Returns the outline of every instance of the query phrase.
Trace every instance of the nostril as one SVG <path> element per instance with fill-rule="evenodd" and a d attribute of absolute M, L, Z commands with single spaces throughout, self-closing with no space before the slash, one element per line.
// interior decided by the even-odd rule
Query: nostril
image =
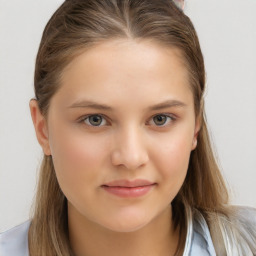
<path fill-rule="evenodd" d="M 125 168 L 130 170 L 134 170 L 144 165 L 148 162 L 149 159 L 146 151 L 144 152 L 137 153 L 133 152 L 129 152 L 125 151 L 121 152 L 120 151 L 116 151 L 112 153 L 111 160 L 113 165 L 117 166 L 121 166 L 121 165 L 125 166 Z"/>
<path fill-rule="evenodd" d="M 143 140 L 143 134 L 139 131 L 136 125 L 132 127 L 130 126 L 124 130 L 120 131 L 113 139 L 113 144 L 112 145 L 114 149 L 111 152 L 111 160 L 113 165 L 118 166 L 123 166 L 127 169 L 134 170 L 146 164 L 149 159 L 147 149 Z"/>

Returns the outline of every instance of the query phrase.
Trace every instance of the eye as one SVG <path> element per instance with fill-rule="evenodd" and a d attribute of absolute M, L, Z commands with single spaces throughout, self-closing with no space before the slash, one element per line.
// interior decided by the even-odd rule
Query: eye
<path fill-rule="evenodd" d="M 98 115 L 93 115 L 87 116 L 80 120 L 80 122 L 84 122 L 86 125 L 91 126 L 99 126 L 106 125 L 107 122 L 106 121 L 104 117 L 100 115 L 96 114 Z"/>
<path fill-rule="evenodd" d="M 88 126 L 94 127 L 98 127 L 103 126 L 107 124 L 106 118 L 103 116 L 99 114 L 92 114 L 94 115 L 89 115 L 84 117 L 78 122 L 83 123 L 84 123 Z M 157 126 L 162 127 L 166 126 L 170 123 L 175 121 L 176 119 L 176 118 L 170 115 L 164 114 L 160 114 L 153 116 L 149 123 Z M 152 119 L 154 123 L 152 124 Z"/>
<path fill-rule="evenodd" d="M 175 119 L 175 118 L 171 116 L 164 114 L 157 114 L 159 115 L 155 115 L 153 118 L 154 123 L 158 126 L 167 126 L 165 125 L 171 122 L 176 120 Z"/>

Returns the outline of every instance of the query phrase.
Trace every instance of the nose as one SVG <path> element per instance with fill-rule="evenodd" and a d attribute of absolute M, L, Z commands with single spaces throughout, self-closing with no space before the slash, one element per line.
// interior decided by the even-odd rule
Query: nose
<path fill-rule="evenodd" d="M 116 166 L 122 166 L 129 170 L 135 170 L 144 165 L 148 162 L 149 158 L 145 139 L 144 139 L 142 130 L 136 127 L 129 127 L 115 134 L 114 142 L 114 149 L 111 156 L 112 164 Z"/>

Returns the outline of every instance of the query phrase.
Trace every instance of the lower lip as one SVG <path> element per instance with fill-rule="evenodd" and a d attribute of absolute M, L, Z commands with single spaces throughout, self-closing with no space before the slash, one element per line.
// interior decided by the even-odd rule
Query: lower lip
<path fill-rule="evenodd" d="M 150 185 L 137 187 L 116 187 L 102 186 L 104 189 L 106 191 L 117 196 L 124 198 L 131 198 L 140 197 L 147 194 L 153 187 L 156 184 L 154 184 Z"/>

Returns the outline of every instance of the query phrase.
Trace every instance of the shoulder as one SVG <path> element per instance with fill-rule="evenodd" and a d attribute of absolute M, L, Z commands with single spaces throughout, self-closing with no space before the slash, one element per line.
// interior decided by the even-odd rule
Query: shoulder
<path fill-rule="evenodd" d="M 205 219 L 202 214 L 198 210 L 194 209 L 193 214 L 193 231 L 192 244 L 190 254 L 192 256 L 201 255 L 216 256 L 216 254 L 211 236 L 209 228 Z"/>
<path fill-rule="evenodd" d="M 253 252 L 254 253 L 256 254 L 256 208 L 245 206 L 239 206 L 236 205 L 232 206 L 233 213 L 231 217 L 230 218 L 231 223 L 235 223 L 236 226 L 239 232 L 242 237 L 248 244 Z"/>
<path fill-rule="evenodd" d="M 8 256 L 12 255 L 19 256 L 27 256 L 29 255 L 28 250 L 28 232 L 30 224 L 30 220 L 25 222 L 5 232 L 1 233 L 0 234 L 0 255 L 3 256 Z"/>
<path fill-rule="evenodd" d="M 201 241 L 209 241 L 204 244 L 212 246 L 213 243 L 217 255 L 223 255 L 224 252 L 228 252 L 232 255 L 256 255 L 256 209 L 252 207 L 245 206 L 229 205 L 226 210 L 226 214 L 218 213 L 207 213 L 208 222 L 206 224 L 204 219 L 199 211 L 195 213 L 195 228 L 196 232 L 200 234 Z M 211 229 L 211 233 L 209 234 L 207 224 L 210 224 Z M 208 255 L 214 255 L 213 253 Z"/>
<path fill-rule="evenodd" d="M 241 235 L 245 238 L 245 240 L 251 241 L 256 244 L 256 208 L 251 207 L 247 206 L 243 206 L 233 205 L 232 207 L 231 205 L 231 210 L 232 214 L 230 214 L 229 218 L 230 222 L 234 224 L 238 230 Z M 255 245 L 255 249 L 256 251 L 256 247 Z"/>
<path fill-rule="evenodd" d="M 184 250 L 183 256 L 196 256 L 200 255 L 211 256 L 216 256 L 216 254 L 210 233 L 207 223 L 200 211 L 187 205 L 185 205 L 186 212 L 187 228 L 187 233 Z"/>
<path fill-rule="evenodd" d="M 213 230 L 217 230 L 215 225 L 220 225 L 222 228 L 219 229 L 220 233 L 213 233 L 219 237 L 224 235 L 225 245 L 226 248 L 230 248 L 231 252 L 237 252 L 237 242 L 241 248 L 241 251 L 246 252 L 251 252 L 256 253 L 255 249 L 256 239 L 256 209 L 252 207 L 244 206 L 237 206 L 233 205 L 229 206 L 230 214 L 228 217 L 223 217 L 221 214 L 218 219 L 211 223 L 213 228 Z M 193 213 L 190 217 L 190 223 L 191 235 L 187 236 L 186 245 L 189 249 L 187 255 L 191 256 L 198 255 L 203 255 L 214 256 L 217 254 L 215 248 L 216 247 L 220 249 L 219 245 L 215 244 L 207 222 L 202 213 L 198 210 L 194 208 Z M 244 253 L 238 255 L 252 255 L 251 253 Z M 237 255 L 239 254 L 232 254 Z"/>
<path fill-rule="evenodd" d="M 232 208 L 234 213 L 233 217 L 236 221 L 241 223 L 242 224 L 252 226 L 256 229 L 256 208 L 252 207 L 246 206 L 233 205 Z"/>

